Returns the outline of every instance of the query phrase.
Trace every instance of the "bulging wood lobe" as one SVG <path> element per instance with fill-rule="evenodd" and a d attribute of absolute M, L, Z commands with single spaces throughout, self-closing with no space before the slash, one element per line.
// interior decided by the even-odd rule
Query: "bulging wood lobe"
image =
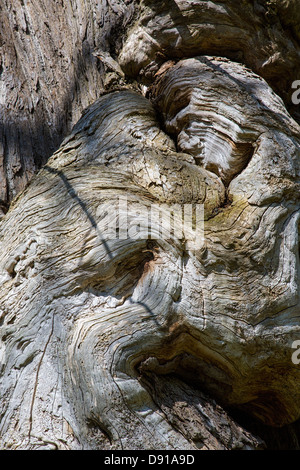
<path fill-rule="evenodd" d="M 180 61 L 163 70 L 150 90 L 149 100 L 136 92 L 123 89 L 103 96 L 89 107 L 60 147 L 6 214 L 0 228 L 0 240 L 2 348 L 6 356 L 1 379 L 1 445 L 5 448 L 109 448 L 138 449 L 259 448 L 260 441 L 239 427 L 220 406 L 244 408 L 269 425 L 280 426 L 300 418 L 299 369 L 291 361 L 291 343 L 299 336 L 299 127 L 266 82 L 243 66 L 225 59 L 202 56 Z M 119 236 L 138 211 L 140 233 L 144 234 L 149 226 L 149 209 L 154 204 L 164 208 L 161 219 L 151 222 L 152 233 L 164 233 L 166 208 L 174 205 L 199 204 L 204 206 L 205 223 L 204 242 L 198 250 L 189 250 L 184 239 L 174 232 L 168 237 L 157 236 L 154 241 L 144 237 Z M 118 236 L 108 236 L 105 230 L 113 220 L 119 223 Z M 231 431 L 225 436 L 223 427 L 210 425 L 214 419 L 224 419 Z M 113 212 L 121 197 L 126 199 L 126 208 Z"/>

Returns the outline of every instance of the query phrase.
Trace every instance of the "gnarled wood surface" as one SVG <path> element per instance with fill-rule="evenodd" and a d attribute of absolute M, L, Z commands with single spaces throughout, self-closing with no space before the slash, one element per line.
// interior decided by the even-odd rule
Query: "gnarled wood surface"
<path fill-rule="evenodd" d="M 300 128 L 292 106 L 287 110 L 289 81 L 297 71 L 299 30 L 287 12 L 293 11 L 294 2 L 270 3 L 266 9 L 258 2 L 245 1 L 237 10 L 236 2 L 177 2 L 105 2 L 97 11 L 104 23 L 94 38 L 93 51 L 103 64 L 102 73 L 94 75 L 96 58 L 89 74 L 90 97 L 78 89 L 70 101 L 77 115 L 85 103 L 90 105 L 51 158 L 12 203 L 0 226 L 1 416 L 0 427 L 1 449 L 264 449 L 263 441 L 231 417 L 243 411 L 273 429 L 293 423 L 300 418 L 299 366 L 292 363 L 292 342 L 299 339 L 299 224 Z M 204 243 L 198 250 L 190 250 L 186 240 L 174 233 L 164 238 L 166 210 L 172 205 L 201 204 L 204 208 Z M 81 39 L 89 36 L 88 16 L 95 7 L 93 2 L 86 3 L 86 12 L 79 15 L 79 3 L 70 2 L 73 13 L 66 9 L 60 22 L 73 18 Z M 131 17 L 132 21 L 112 53 L 113 25 L 126 25 Z M 153 205 L 162 209 L 162 220 L 151 220 L 151 239 L 146 239 L 150 210 Z M 53 126 L 58 143 L 72 121 L 63 109 L 65 127 Z M 4 118 L 8 122 L 19 113 L 7 107 Z M 14 176 L 9 178 L 12 196 L 24 186 L 17 188 Z M 26 15 L 22 34 L 29 35 L 32 26 Z M 38 113 L 34 108 L 32 119 L 50 114 L 49 107 Z M 6 140 L 5 165 L 13 163 Z M 137 213 L 140 237 L 129 237 L 135 230 Z M 5 21 L 11 21 L 13 10 L 6 6 Z M 119 226 L 118 238 L 110 234 L 114 223 Z M 8 82 L 9 67 L 3 67 L 4 83 Z M 287 82 L 277 80 L 284 69 Z M 64 102 L 59 88 L 56 103 Z M 53 72 L 58 82 L 62 80 L 60 72 Z M 269 86 L 276 81 L 278 94 Z M 120 236 L 121 232 L 129 228 L 129 236 Z M 21 164 L 23 178 L 28 170 Z M 85 25 L 75 23 L 81 16 Z M 10 104 L 12 90 L 5 99 Z M 126 207 L 118 204 L 126 197 Z M 273 25 L 266 28 L 263 19 Z"/>
<path fill-rule="evenodd" d="M 166 61 L 206 54 L 226 57 L 245 64 L 265 79 L 283 99 L 290 112 L 299 120 L 299 109 L 291 102 L 291 84 L 300 77 L 299 56 L 299 15 L 298 0 L 245 0 L 238 2 L 231 0 L 220 2 L 169 0 L 158 2 L 147 0 L 140 2 L 133 0 L 65 0 L 54 0 L 49 3 L 44 0 L 11 1 L 0 0 L 0 204 L 5 213 L 10 202 L 26 185 L 34 174 L 57 148 L 79 118 L 83 109 L 99 97 L 103 90 L 119 84 L 132 82 L 129 77 L 150 84 L 159 67 Z"/>

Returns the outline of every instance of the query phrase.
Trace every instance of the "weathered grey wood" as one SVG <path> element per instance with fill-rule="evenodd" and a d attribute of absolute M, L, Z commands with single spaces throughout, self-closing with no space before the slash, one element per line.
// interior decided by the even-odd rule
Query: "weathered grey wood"
<path fill-rule="evenodd" d="M 0 179 L 0 202 L 3 206 L 4 212 L 7 205 L 26 185 L 33 175 L 47 160 L 58 147 L 80 116 L 83 109 L 99 97 L 104 85 L 106 64 L 92 54 L 99 49 L 107 53 L 119 40 L 116 36 L 116 27 L 122 30 L 131 17 L 133 12 L 132 1 L 112 0 L 87 0 L 45 1 L 1 0 L 0 5 Z"/>
<path fill-rule="evenodd" d="M 176 60 L 203 54 L 218 55 L 245 64 L 268 81 L 271 86 L 285 99 L 287 105 L 291 105 L 291 83 L 299 77 L 299 6 L 297 0 L 273 0 L 266 2 L 262 0 L 244 0 L 240 2 L 229 0 L 222 2 L 208 2 L 204 0 L 195 0 L 192 4 L 187 0 L 165 0 L 157 3 L 152 0 L 142 0 L 137 21 L 131 25 L 127 39 L 119 56 L 120 63 L 125 71 L 134 77 L 138 74 L 146 80 L 151 81 L 159 65 L 170 59 Z"/>
<path fill-rule="evenodd" d="M 1 7 L 1 94 L 1 198 L 6 213 L 7 203 L 16 195 L 0 226 L 0 375 L 0 448 L 10 449 L 264 449 L 264 443 L 230 415 L 244 412 L 273 429 L 262 434 L 278 439 L 277 426 L 289 426 L 300 418 L 299 365 L 292 364 L 292 342 L 299 339 L 299 207 L 300 145 L 296 111 L 290 104 L 290 83 L 298 76 L 299 58 L 296 2 L 216 2 L 164 1 L 56 2 L 10 2 L 2 0 Z M 142 234 L 148 227 L 148 210 L 154 203 L 166 211 L 168 206 L 188 204 L 204 204 L 205 234 L 203 247 L 191 251 L 186 241 L 175 234 L 154 240 L 109 237 L 106 226 L 126 215 L 130 224 L 139 209 Z M 165 230 L 165 211 L 161 223 L 151 223 L 152 235 Z M 128 214 L 113 211 L 126 195 Z M 70 131 L 85 107 L 82 117 Z"/>
<path fill-rule="evenodd" d="M 291 342 L 298 338 L 299 285 L 298 225 L 299 211 L 299 127 L 288 114 L 282 102 L 261 79 L 238 64 L 199 56 L 195 63 L 199 82 L 208 106 L 211 101 L 209 93 L 216 93 L 206 76 L 218 64 L 220 76 L 219 92 L 230 90 L 238 96 L 230 108 L 230 118 L 239 120 L 241 136 L 246 130 L 254 150 L 253 156 L 225 190 L 228 204 L 224 204 L 224 186 L 218 176 L 204 168 L 189 154 L 176 152 L 172 140 L 160 129 L 150 102 L 135 91 L 121 91 L 103 96 L 87 110 L 70 135 L 15 203 L 1 223 L 1 264 L 2 280 L 1 297 L 3 346 L 5 355 L 2 379 L 2 446 L 17 448 L 95 448 L 213 448 L 256 447 L 260 443 L 228 422 L 233 438 L 226 441 L 223 435 L 197 432 L 200 423 L 206 428 L 202 415 L 192 403 L 204 399 L 193 390 L 193 401 L 186 406 L 194 416 L 192 428 L 176 425 L 178 385 L 170 379 L 163 384 L 170 384 L 176 407 L 169 413 L 170 404 L 159 406 L 162 396 L 156 384 L 162 374 L 178 375 L 188 384 L 212 394 L 224 406 L 242 406 L 271 426 L 286 424 L 299 418 L 299 368 L 291 362 Z M 205 245 L 195 253 L 188 251 L 180 239 L 156 240 L 151 248 L 145 239 L 111 239 L 105 235 L 105 224 L 110 220 L 115 198 L 127 194 L 129 212 L 139 203 L 205 203 Z M 190 68 L 190 61 L 184 61 L 166 72 L 153 89 L 152 96 L 164 96 L 159 105 L 168 127 L 168 95 L 177 111 L 173 90 L 181 80 L 181 69 Z M 229 127 L 219 134 L 219 123 L 226 122 L 228 110 L 225 106 L 211 113 L 211 133 L 236 137 Z M 143 371 L 151 358 L 150 375 L 154 373 L 154 393 L 143 385 Z M 221 413 L 208 402 L 204 411 L 213 419 Z M 198 88 L 189 74 L 183 87 Z M 244 103 L 241 121 L 239 107 L 240 94 Z M 141 225 L 146 228 L 148 221 L 142 212 Z M 185 105 L 184 111 L 188 117 L 191 109 Z M 236 163 L 227 154 L 229 166 Z M 233 73 L 228 80 L 228 66 Z M 197 119 L 197 105 L 192 111 Z M 200 106 L 199 122 L 203 118 Z"/>
<path fill-rule="evenodd" d="M 134 78 L 139 78 L 149 84 L 160 65 L 170 58 L 178 59 L 203 54 L 216 54 L 244 63 L 264 78 L 284 100 L 291 113 L 299 119 L 299 109 L 291 102 L 291 84 L 300 77 L 299 58 L 299 15 L 298 0 L 244 1 L 227 0 L 221 4 L 216 2 L 194 1 L 192 7 L 188 0 L 166 0 L 162 2 L 127 0 L 87 0 L 46 1 L 34 0 L 1 0 L 0 5 L 0 201 L 4 213 L 9 203 L 26 185 L 32 176 L 58 147 L 80 116 L 82 110 L 100 96 L 103 90 L 118 85 L 121 81 L 130 82 L 128 75 Z M 120 74 L 116 73 L 122 65 L 123 70 Z"/>

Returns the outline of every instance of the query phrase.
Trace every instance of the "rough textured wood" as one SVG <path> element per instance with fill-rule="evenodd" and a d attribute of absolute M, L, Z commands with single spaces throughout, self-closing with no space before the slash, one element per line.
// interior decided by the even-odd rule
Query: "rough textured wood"
<path fill-rule="evenodd" d="M 161 2 L 155 2 L 151 0 L 142 0 L 138 18 L 132 26 L 119 57 L 120 62 L 126 72 L 134 76 L 139 75 L 151 81 L 158 67 L 167 60 L 191 57 L 202 54 L 218 55 L 243 63 L 264 78 L 290 103 L 291 82 L 299 77 L 299 17 L 298 0 L 272 0 L 267 2 L 258 0 L 244 0 L 240 2 L 229 0 L 218 2 L 199 0 L 190 1 L 184 0 L 165 0 Z"/>
<path fill-rule="evenodd" d="M 120 32 L 131 17 L 133 10 L 131 1 L 59 0 L 49 1 L 32 0 L 28 1 L 18 0 L 0 0 L 0 7 L 0 149 L 0 201 L 5 212 L 7 205 L 26 185 L 33 175 L 47 160 L 57 148 L 79 118 L 83 109 L 99 97 L 104 88 L 106 64 L 97 58 L 93 53 L 100 50 L 109 53 L 112 44 L 117 45 L 118 39 L 115 35 L 116 27 Z"/>
<path fill-rule="evenodd" d="M 223 2 L 168 0 L 162 2 L 126 0 L 72 0 L 47 2 L 38 0 L 0 0 L 0 204 L 5 213 L 10 202 L 26 185 L 34 174 L 58 147 L 80 116 L 83 109 L 97 99 L 105 89 L 137 78 L 149 85 L 159 66 L 171 58 L 177 59 L 204 54 L 214 54 L 244 63 L 264 78 L 284 100 L 290 112 L 299 120 L 299 109 L 291 102 L 291 84 L 300 77 L 299 58 L 299 10 L 297 0 L 243 1 L 227 0 Z"/>
<path fill-rule="evenodd" d="M 279 445 L 276 427 L 289 426 L 300 418 L 299 366 L 291 362 L 292 342 L 299 339 L 299 222 L 300 130 L 296 114 L 289 104 L 290 82 L 298 76 L 299 38 L 294 1 L 275 2 L 237 2 L 169 1 L 52 2 L 48 10 L 43 2 L 21 1 L 18 8 L 2 0 L 1 21 L 8 35 L 1 34 L 2 148 L 2 198 L 4 206 L 18 192 L 0 226 L 0 320 L 1 324 L 0 447 L 7 449 L 244 449 L 265 448 L 260 436 Z M 185 241 L 173 232 L 168 238 L 111 238 L 106 229 L 114 220 L 133 227 L 139 210 L 140 233 L 147 233 L 149 208 L 154 204 L 166 207 L 193 203 L 204 205 L 205 236 L 202 248 L 191 251 Z M 113 212 L 121 196 L 126 197 L 129 214 Z M 151 223 L 152 235 L 165 231 L 164 217 Z M 297 425 L 284 433 L 297 441 Z M 85 106 L 90 104 L 72 130 L 68 130 Z M 67 136 L 53 156 L 47 159 L 67 132 Z M 239 420 L 244 412 L 252 418 Z M 47 164 L 32 177 L 42 163 Z"/>
<path fill-rule="evenodd" d="M 206 428 L 200 413 L 195 411 L 193 431 L 184 425 L 178 429 L 176 380 L 174 384 L 175 406 L 171 414 L 159 406 L 162 391 L 152 395 L 138 378 L 142 370 L 139 366 L 154 355 L 154 386 L 163 370 L 180 376 L 186 383 L 215 396 L 223 406 L 242 406 L 269 424 L 282 425 L 299 418 L 299 368 L 291 363 L 291 342 L 298 337 L 299 285 L 298 227 L 299 211 L 299 158 L 298 125 L 289 116 L 283 104 L 262 80 L 241 66 L 200 56 L 195 62 L 199 82 L 217 63 L 223 78 L 218 88 L 236 93 L 236 105 L 230 108 L 231 118 L 239 121 L 243 135 L 245 122 L 255 150 L 248 164 L 231 182 L 226 192 L 227 203 L 224 207 L 224 186 L 218 176 L 202 167 L 191 155 L 176 152 L 171 139 L 160 129 L 150 102 L 135 92 L 122 91 L 103 96 L 87 110 L 70 135 L 15 203 L 1 224 L 2 278 L 1 301 L 5 354 L 2 397 L 2 433 L 4 446 L 36 448 L 42 446 L 136 448 L 175 448 L 257 446 L 259 441 L 232 431 L 231 445 L 222 437 L 199 435 L 199 421 Z M 181 239 L 156 240 L 151 247 L 146 239 L 111 239 L 103 235 L 116 195 L 127 194 L 129 211 L 137 208 L 136 204 L 202 202 L 205 208 L 205 245 L 195 254 L 188 252 Z M 165 97 L 161 105 L 164 116 L 170 98 L 177 116 L 177 104 L 172 92 L 181 81 L 181 69 L 191 68 L 189 60 L 169 69 L 152 91 Z M 210 120 L 211 130 L 219 135 L 218 122 L 227 122 L 225 104 Z M 239 95 L 244 96 L 243 122 L 239 120 Z M 209 93 L 214 93 L 209 80 L 203 80 L 207 87 L 207 107 L 211 101 Z M 212 419 L 218 411 L 208 403 L 205 410 Z M 142 216 L 140 225 L 145 228 L 149 220 Z M 232 68 L 232 78 L 227 82 L 228 66 Z M 233 142 L 236 137 L 229 127 L 227 131 Z M 189 117 L 189 106 L 184 106 L 185 113 Z M 235 160 L 228 159 L 228 164 L 235 166 Z M 253 106 L 258 110 L 253 118 Z"/>

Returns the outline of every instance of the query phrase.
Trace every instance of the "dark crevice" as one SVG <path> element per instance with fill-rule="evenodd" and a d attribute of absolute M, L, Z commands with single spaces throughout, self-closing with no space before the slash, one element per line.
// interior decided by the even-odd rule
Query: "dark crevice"
<path fill-rule="evenodd" d="M 264 424 L 249 413 L 242 409 L 238 408 L 227 408 L 228 412 L 239 425 L 246 428 L 251 432 L 261 437 L 266 444 L 266 450 L 300 450 L 300 442 L 299 438 L 300 434 L 300 420 L 296 421 L 293 423 L 280 427 L 274 427 Z"/>
<path fill-rule="evenodd" d="M 212 219 L 219 214 L 230 207 L 232 204 L 233 200 L 228 188 L 225 188 L 225 196 L 223 202 L 217 207 L 215 207 L 210 215 L 206 217 L 206 220 L 208 220 Z"/>
<path fill-rule="evenodd" d="M 263 450 L 266 446 L 262 439 L 254 433 L 251 435 L 247 426 L 239 427 L 236 425 L 235 421 L 217 401 L 204 391 L 195 386 L 194 384 L 184 380 L 175 373 L 164 374 L 162 375 L 154 371 L 146 371 L 140 368 L 141 374 L 139 380 L 142 386 L 146 388 L 155 403 L 171 426 L 181 434 L 198 449 L 210 448 L 217 443 L 217 450 L 223 450 L 227 449 L 231 450 L 252 449 Z"/>
<path fill-rule="evenodd" d="M 164 350 L 156 351 L 155 355 L 142 358 L 135 368 L 141 384 L 147 389 L 157 406 L 162 410 L 170 424 L 180 431 L 186 436 L 190 432 L 185 428 L 189 426 L 188 412 L 190 407 L 199 411 L 199 402 L 201 405 L 200 410 L 206 410 L 206 419 L 209 415 L 215 424 L 211 427 L 211 421 L 205 422 L 205 429 L 221 440 L 225 437 L 219 433 L 214 407 L 219 407 L 226 416 L 228 426 L 233 421 L 245 431 L 257 437 L 264 443 L 262 447 L 267 450 L 300 450 L 300 420 L 288 425 L 280 427 L 265 424 L 260 414 L 273 413 L 275 419 L 280 415 L 281 405 L 274 394 L 267 392 L 258 397 L 256 401 L 237 406 L 229 406 L 222 399 L 226 386 L 230 388 L 230 384 L 226 383 L 228 379 L 217 370 L 216 365 L 210 364 L 209 360 L 194 357 L 190 354 L 182 353 L 170 359 L 162 359 Z M 178 402 L 183 404 L 183 415 L 178 419 L 181 412 L 178 408 Z M 203 446 L 205 441 L 200 439 L 198 443 Z M 170 346 L 165 349 L 170 355 Z M 200 431 L 202 423 L 197 423 Z M 190 440 L 196 441 L 189 436 Z M 229 444 L 225 442 L 225 447 Z"/>
<path fill-rule="evenodd" d="M 100 280 L 96 276 L 91 279 L 87 279 L 83 289 L 90 291 L 93 295 L 100 296 L 111 296 L 116 299 L 125 301 L 126 299 L 130 298 L 138 283 L 142 281 L 143 278 L 151 268 L 150 263 L 155 259 L 156 253 L 156 244 L 145 240 L 144 249 L 137 251 L 132 255 L 127 257 L 119 262 L 116 266 L 115 273 L 110 279 Z"/>
<path fill-rule="evenodd" d="M 190 425 L 187 410 L 191 408 L 198 410 L 201 403 L 200 409 L 204 411 L 203 421 L 206 433 L 208 431 L 219 440 L 226 439 L 227 432 L 222 433 L 216 425 L 216 417 L 218 417 L 221 409 L 226 421 L 227 431 L 233 421 L 245 431 L 257 437 L 260 442 L 259 449 L 266 450 L 300 450 L 300 443 L 299 439 L 300 429 L 300 420 L 292 424 L 281 427 L 275 427 L 266 425 L 252 415 L 243 408 L 227 407 L 216 398 L 212 397 L 210 392 L 207 391 L 205 386 L 199 388 L 199 383 L 195 380 L 187 379 L 182 372 L 178 373 L 170 367 L 170 373 L 162 373 L 163 369 L 146 370 L 141 365 L 138 369 L 140 374 L 139 379 L 140 383 L 147 389 L 156 404 L 162 411 L 167 419 L 174 428 L 181 432 L 199 448 L 203 447 L 207 438 L 205 433 L 201 435 L 203 431 L 201 424 L 198 422 L 194 435 L 190 435 L 186 428 Z M 180 419 L 180 411 L 176 410 L 178 403 L 183 403 L 183 414 Z M 215 416 L 212 410 L 215 406 L 218 411 Z M 229 445 L 229 441 L 223 442 L 225 449 Z M 198 374 L 194 372 L 194 378 Z M 268 398 L 272 401 L 272 396 Z M 213 427 L 210 422 L 214 422 Z M 165 370 L 168 370 L 165 364 Z"/>

